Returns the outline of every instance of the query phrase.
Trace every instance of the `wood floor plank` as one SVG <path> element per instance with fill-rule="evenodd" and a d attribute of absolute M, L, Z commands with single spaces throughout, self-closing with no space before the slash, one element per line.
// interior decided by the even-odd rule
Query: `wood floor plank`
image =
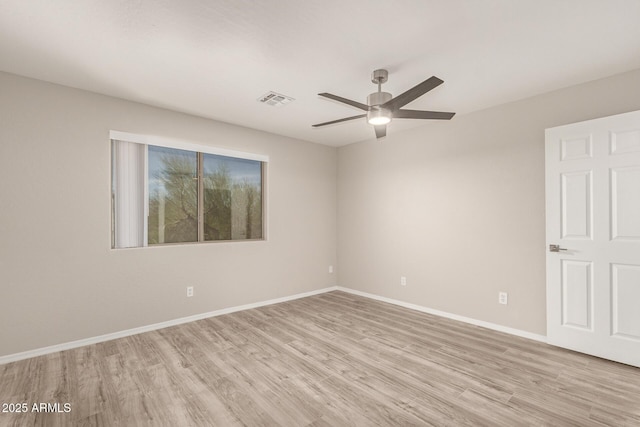
<path fill-rule="evenodd" d="M 0 403 L 71 403 L 72 413 L 0 413 L 0 426 L 316 426 L 434 425 L 439 426 L 640 426 L 640 369 L 557 348 L 526 339 L 337 291 L 292 301 L 234 313 L 0 366 Z"/>

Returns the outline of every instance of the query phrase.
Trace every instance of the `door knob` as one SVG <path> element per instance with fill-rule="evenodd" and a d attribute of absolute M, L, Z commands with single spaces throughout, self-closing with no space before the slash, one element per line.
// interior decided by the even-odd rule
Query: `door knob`
<path fill-rule="evenodd" d="M 562 248 L 558 245 L 554 244 L 550 244 L 549 246 L 549 250 L 550 252 L 554 252 L 567 251 L 567 249 L 563 248 Z"/>

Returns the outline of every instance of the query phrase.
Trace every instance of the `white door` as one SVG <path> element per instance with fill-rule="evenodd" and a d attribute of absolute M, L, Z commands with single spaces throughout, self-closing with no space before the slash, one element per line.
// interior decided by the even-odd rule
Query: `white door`
<path fill-rule="evenodd" d="M 547 335 L 549 343 L 555 345 L 640 367 L 640 111 L 546 129 L 546 221 L 547 265 Z"/>

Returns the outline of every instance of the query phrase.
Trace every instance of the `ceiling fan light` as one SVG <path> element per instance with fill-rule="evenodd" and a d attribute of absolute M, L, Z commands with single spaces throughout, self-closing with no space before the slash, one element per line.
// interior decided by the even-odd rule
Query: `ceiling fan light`
<path fill-rule="evenodd" d="M 390 111 L 383 109 L 371 109 L 367 114 L 367 120 L 369 124 L 377 126 L 378 125 L 385 125 L 391 122 L 391 116 Z"/>
<path fill-rule="evenodd" d="M 369 124 L 374 125 L 385 125 L 389 123 L 390 123 L 391 119 L 389 117 L 385 117 L 382 116 L 378 117 L 374 117 L 369 119 L 368 122 Z"/>

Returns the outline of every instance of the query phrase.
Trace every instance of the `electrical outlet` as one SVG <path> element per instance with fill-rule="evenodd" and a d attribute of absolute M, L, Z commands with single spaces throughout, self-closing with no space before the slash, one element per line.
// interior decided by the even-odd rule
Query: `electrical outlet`
<path fill-rule="evenodd" d="M 407 280 L 405 276 L 401 276 L 400 281 L 401 286 L 406 286 L 407 284 Z"/>
<path fill-rule="evenodd" d="M 187 286 L 187 297 L 192 297 L 194 294 L 194 288 L 193 286 L 189 286 L 188 288 Z"/>
<path fill-rule="evenodd" d="M 329 273 L 333 273 L 334 269 L 332 265 L 329 265 L 328 270 Z"/>
<path fill-rule="evenodd" d="M 508 293 L 506 292 L 499 292 L 499 304 L 503 304 L 504 305 L 508 304 Z"/>

